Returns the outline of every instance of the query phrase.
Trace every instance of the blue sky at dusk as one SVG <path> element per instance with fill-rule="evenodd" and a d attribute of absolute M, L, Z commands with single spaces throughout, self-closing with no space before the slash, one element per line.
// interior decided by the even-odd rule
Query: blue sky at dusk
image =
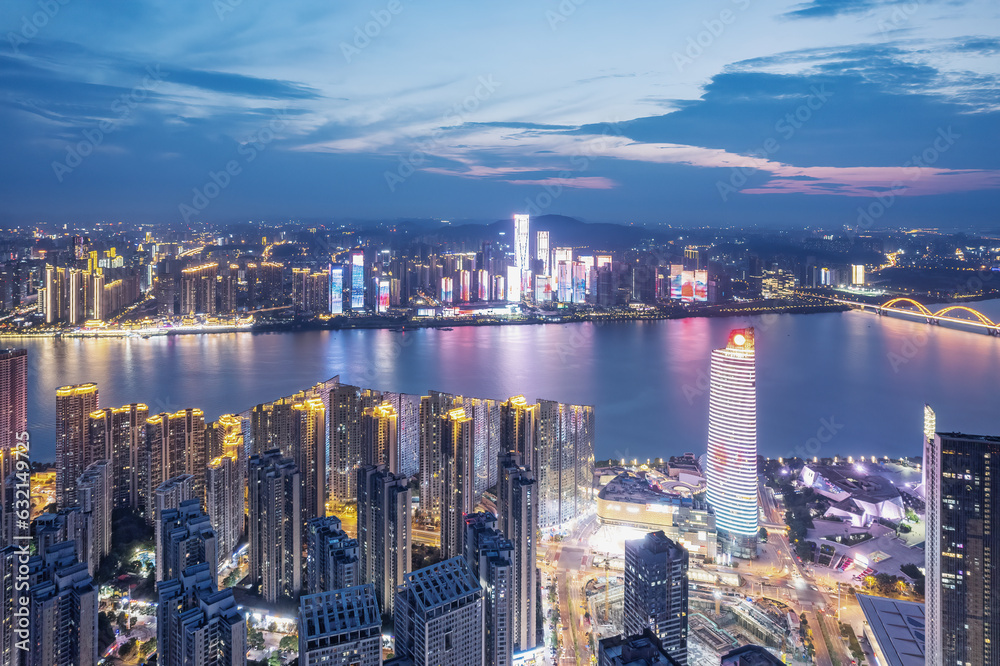
<path fill-rule="evenodd" d="M 395 0 L 361 2 L 230 0 L 175 0 L 117 3 L 89 0 L 7 0 L 0 8 L 0 129 L 0 222 L 88 222 L 103 220 L 222 222 L 239 220 L 431 218 L 490 221 L 524 210 L 571 215 L 585 220 L 690 225 L 855 226 L 861 209 L 878 212 L 869 224 L 996 227 L 1000 187 L 1000 6 L 994 1 L 809 0 L 801 3 L 736 0 L 690 2 L 579 0 L 466 3 Z"/>

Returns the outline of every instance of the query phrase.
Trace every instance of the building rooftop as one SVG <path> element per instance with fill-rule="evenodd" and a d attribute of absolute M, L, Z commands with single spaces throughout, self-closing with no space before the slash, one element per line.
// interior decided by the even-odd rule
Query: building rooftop
<path fill-rule="evenodd" d="M 666 486 L 672 489 L 681 483 L 669 477 L 664 477 L 661 484 L 660 480 L 646 473 L 637 473 L 629 471 L 623 471 L 605 485 L 599 493 L 598 497 L 603 500 L 642 504 L 652 504 L 664 506 L 681 506 L 695 508 L 707 508 L 707 504 L 700 500 L 674 493 L 666 492 L 661 487 Z M 684 489 L 689 493 L 697 493 L 703 491 L 703 487 L 685 485 Z"/>
<path fill-rule="evenodd" d="M 306 639 L 334 635 L 381 625 L 381 619 L 373 583 L 333 591 L 301 596 L 299 605 L 300 631 Z"/>
<path fill-rule="evenodd" d="M 650 630 L 646 629 L 642 634 L 631 636 L 614 636 L 600 640 L 599 652 L 602 657 L 601 663 L 610 666 L 677 666 L 677 662 L 664 651 L 660 642 Z"/>
<path fill-rule="evenodd" d="M 780 666 L 785 663 L 766 649 L 760 646 L 754 645 L 748 645 L 736 649 L 728 653 L 722 657 L 720 666 Z"/>
<path fill-rule="evenodd" d="M 857 594 L 857 599 L 865 617 L 869 633 L 874 636 L 878 644 L 876 648 L 884 656 L 887 666 L 913 666 L 925 664 L 925 648 L 926 632 L 924 604 L 897 600 L 861 594 Z"/>
<path fill-rule="evenodd" d="M 473 575 L 464 557 L 457 556 L 428 567 L 406 574 L 403 586 L 410 591 L 421 610 L 425 612 L 482 592 L 479 582 Z"/>

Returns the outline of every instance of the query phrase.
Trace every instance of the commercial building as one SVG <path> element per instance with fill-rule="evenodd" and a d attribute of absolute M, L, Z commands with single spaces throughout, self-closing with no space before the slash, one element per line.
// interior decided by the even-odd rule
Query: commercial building
<path fill-rule="evenodd" d="M 679 662 L 675 661 L 663 648 L 658 638 L 647 628 L 637 635 L 627 636 L 614 636 L 603 639 L 598 642 L 597 666 L 678 666 Z"/>
<path fill-rule="evenodd" d="M 237 606 L 231 589 L 218 590 L 210 563 L 202 562 L 188 567 L 175 578 L 157 583 L 157 644 L 158 664 L 165 666 L 189 666 L 202 665 L 223 666 L 242 666 L 246 664 L 247 644 L 247 630 L 245 617 Z"/>
<path fill-rule="evenodd" d="M 302 596 L 299 605 L 299 666 L 382 666 L 381 626 L 381 615 L 372 584 Z"/>
<path fill-rule="evenodd" d="M 411 659 L 415 666 L 484 666 L 484 625 L 483 590 L 462 555 L 407 574 L 397 593 L 393 615 L 396 634 L 396 654 Z"/>
<path fill-rule="evenodd" d="M 1000 476 L 1000 437 L 938 432 L 932 442 L 925 446 L 924 457 L 926 480 L 926 616 L 927 632 L 926 657 L 928 663 L 953 664 L 993 664 L 1000 658 L 1000 613 L 992 612 L 1000 595 L 1000 580 L 993 577 L 996 554 L 1000 558 L 1000 530 L 994 529 L 1000 506 L 997 489 L 992 485 Z"/>
<path fill-rule="evenodd" d="M 804 466 L 800 474 L 800 480 L 805 486 L 810 487 L 818 494 L 833 501 L 825 515 L 848 522 L 855 527 L 866 527 L 881 520 L 899 523 L 905 518 L 905 507 L 899 490 L 888 478 L 869 473 L 863 464 L 824 465 L 809 463 Z"/>
<path fill-rule="evenodd" d="M 351 537 L 341 529 L 341 520 L 335 516 L 311 519 L 306 525 L 307 551 L 307 560 L 306 565 L 308 594 L 317 594 L 356 586 L 361 578 L 358 540 Z"/>
<path fill-rule="evenodd" d="M 513 545 L 510 590 L 514 600 L 510 621 L 510 630 L 512 650 L 514 654 L 535 648 L 541 641 L 538 625 L 541 612 L 539 596 L 540 580 L 537 567 L 538 497 L 538 485 L 532 473 L 521 466 L 521 456 L 516 453 L 500 454 L 498 461 L 499 477 L 497 489 L 498 529 Z"/>
<path fill-rule="evenodd" d="M 81 473 L 96 459 L 90 445 L 88 416 L 99 408 L 99 396 L 97 384 L 92 383 L 61 386 L 56 391 L 56 502 L 61 509 L 77 505 L 76 483 Z"/>
<path fill-rule="evenodd" d="M 861 594 L 857 594 L 857 600 L 864 615 L 864 634 L 872 648 L 880 665 L 889 666 L 921 666 L 927 662 L 926 648 L 927 632 L 924 604 Z"/>
<path fill-rule="evenodd" d="M 717 556 L 718 541 L 715 515 L 701 493 L 664 492 L 663 487 L 671 488 L 665 483 L 650 484 L 651 472 L 636 473 L 628 471 L 622 471 L 602 488 L 598 494 L 596 504 L 598 520 L 602 526 L 622 527 L 648 531 L 663 531 L 667 537 L 683 546 L 693 556 L 708 562 L 714 562 Z M 691 490 L 699 490 L 698 486 L 687 486 Z"/>
<path fill-rule="evenodd" d="M 749 328 L 731 331 L 726 348 L 714 350 L 711 356 L 707 474 L 707 498 L 715 513 L 717 529 L 724 553 L 741 558 L 756 558 L 759 524 L 758 520 L 756 386 L 754 331 Z"/>
<path fill-rule="evenodd" d="M 302 531 L 304 523 L 301 495 L 301 476 L 293 461 L 282 456 L 280 450 L 273 449 L 260 455 L 250 456 L 248 471 L 250 577 L 255 585 L 260 585 L 261 593 L 266 603 L 273 603 L 282 597 L 294 598 L 302 588 Z"/>
<path fill-rule="evenodd" d="M 411 506 L 411 492 L 406 478 L 392 473 L 385 465 L 369 465 L 358 469 L 357 531 L 360 548 L 360 563 L 361 579 L 373 583 L 379 607 L 387 615 L 392 613 L 396 589 L 403 583 L 405 575 L 411 570 Z"/>
<path fill-rule="evenodd" d="M 643 539 L 627 541 L 625 548 L 625 570 L 624 625 L 627 636 L 639 634 L 649 628 L 661 643 L 665 651 L 682 666 L 687 664 L 688 608 L 688 554 L 684 549 L 666 537 L 663 532 L 648 533 Z"/>

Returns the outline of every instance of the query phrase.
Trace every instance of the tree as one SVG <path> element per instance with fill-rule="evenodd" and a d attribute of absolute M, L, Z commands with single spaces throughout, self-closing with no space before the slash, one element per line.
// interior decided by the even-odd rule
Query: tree
<path fill-rule="evenodd" d="M 252 649 L 259 650 L 264 650 L 265 644 L 263 634 L 259 629 L 251 627 L 252 628 L 248 628 L 248 644 Z"/>
<path fill-rule="evenodd" d="M 294 634 L 286 635 L 282 637 L 279 643 L 279 649 L 283 651 L 294 651 L 298 649 L 298 637 Z"/>
<path fill-rule="evenodd" d="M 155 636 L 149 640 L 141 644 L 140 651 L 141 655 L 144 657 L 152 653 L 155 649 L 157 645 L 157 640 Z"/>
<path fill-rule="evenodd" d="M 118 656 L 122 659 L 128 661 L 137 653 L 137 646 L 138 642 L 136 638 L 131 638 L 119 647 L 118 652 Z"/>
<path fill-rule="evenodd" d="M 765 527 L 761 527 L 758 534 L 760 543 L 768 543 L 768 532 Z"/>

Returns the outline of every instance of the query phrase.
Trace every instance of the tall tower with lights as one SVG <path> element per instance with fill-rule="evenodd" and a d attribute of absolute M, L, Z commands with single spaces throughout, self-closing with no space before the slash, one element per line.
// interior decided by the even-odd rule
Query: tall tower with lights
<path fill-rule="evenodd" d="M 514 233 L 515 265 L 518 270 L 521 281 L 521 293 L 530 288 L 529 282 L 530 266 L 529 241 L 529 215 L 514 215 Z"/>
<path fill-rule="evenodd" d="M 754 328 L 731 330 L 727 346 L 713 351 L 711 357 L 707 473 L 707 497 L 716 514 L 716 522 L 723 553 L 736 557 L 752 559 L 756 557 L 759 525 L 758 514 L 756 391 Z"/>

